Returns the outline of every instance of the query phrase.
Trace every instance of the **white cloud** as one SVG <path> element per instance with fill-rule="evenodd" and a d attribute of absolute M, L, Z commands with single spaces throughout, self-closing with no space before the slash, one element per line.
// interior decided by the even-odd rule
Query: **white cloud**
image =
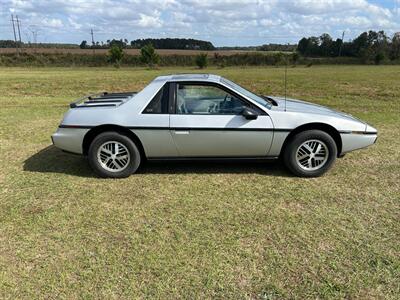
<path fill-rule="evenodd" d="M 287 8 L 288 11 L 298 14 L 306 15 L 310 15 L 331 13 L 335 13 L 357 9 L 363 8 L 367 3 L 363 0 L 350 0 L 352 1 L 344 0 L 299 0 L 293 1 L 283 2 L 283 6 Z"/>
<path fill-rule="evenodd" d="M 47 18 L 40 20 L 40 23 L 44 26 L 54 28 L 59 28 L 63 27 L 63 23 L 62 20 L 54 18 Z"/>
<path fill-rule="evenodd" d="M 10 12 L 18 15 L 27 29 L 28 25 L 51 29 L 51 31 L 42 30 L 44 39 L 49 41 L 61 38 L 68 42 L 77 42 L 89 38 L 89 30 L 93 27 L 97 39 L 125 38 L 132 39 L 148 37 L 191 37 L 209 39 L 217 45 L 240 45 L 259 44 L 271 42 L 297 42 L 302 36 L 317 35 L 327 32 L 336 37 L 346 28 L 348 38 L 353 37 L 366 30 L 384 30 L 391 34 L 400 29 L 400 0 L 391 7 L 383 0 L 381 4 L 364 0 L 221 0 L 60 0 L 0 0 L 2 8 L 0 12 L 0 28 L 9 26 Z M 11 38 L 11 31 L 1 30 L 0 39 Z"/>
<path fill-rule="evenodd" d="M 76 18 L 72 17 L 68 17 L 68 21 L 69 23 L 73 28 L 78 30 L 82 28 L 82 24 L 77 21 Z"/>
<path fill-rule="evenodd" d="M 138 26 L 148 28 L 157 28 L 161 27 L 163 22 L 162 21 L 159 16 L 149 16 L 144 14 L 140 14 L 140 20 L 137 22 Z M 158 14 L 159 15 L 157 12 L 156 15 Z"/>

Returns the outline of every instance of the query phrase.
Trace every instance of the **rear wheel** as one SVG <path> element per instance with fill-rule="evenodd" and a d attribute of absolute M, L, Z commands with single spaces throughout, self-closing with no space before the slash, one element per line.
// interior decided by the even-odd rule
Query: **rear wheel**
<path fill-rule="evenodd" d="M 301 132 L 292 138 L 284 150 L 283 157 L 285 164 L 291 172 L 297 176 L 304 177 L 317 177 L 322 175 L 331 167 L 337 156 L 337 149 L 336 144 L 332 137 L 325 132 L 318 130 L 310 130 Z"/>
<path fill-rule="evenodd" d="M 89 164 L 98 175 L 102 177 L 120 178 L 127 177 L 137 171 L 141 161 L 141 157 L 138 148 L 130 138 L 117 132 L 104 132 L 95 137 L 89 148 L 88 155 Z"/>

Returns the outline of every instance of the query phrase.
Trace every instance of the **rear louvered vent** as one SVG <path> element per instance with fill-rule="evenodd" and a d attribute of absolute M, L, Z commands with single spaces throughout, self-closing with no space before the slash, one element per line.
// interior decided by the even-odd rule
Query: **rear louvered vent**
<path fill-rule="evenodd" d="M 71 103 L 70 106 L 72 108 L 79 108 L 100 107 L 115 107 L 125 102 L 130 98 L 136 94 L 135 92 L 115 93 L 111 93 L 103 92 L 105 93 L 89 95 L 79 99 Z"/>

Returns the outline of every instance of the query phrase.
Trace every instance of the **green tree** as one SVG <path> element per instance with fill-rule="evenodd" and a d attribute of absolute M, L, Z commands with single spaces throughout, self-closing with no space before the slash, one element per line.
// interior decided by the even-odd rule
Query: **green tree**
<path fill-rule="evenodd" d="M 87 41 L 85 40 L 83 40 L 80 45 L 81 50 L 82 49 L 86 49 L 87 47 Z"/>
<path fill-rule="evenodd" d="M 208 55 L 205 53 L 201 53 L 196 56 L 195 61 L 196 65 L 201 69 L 206 68 L 208 64 Z"/>
<path fill-rule="evenodd" d="M 390 49 L 390 59 L 395 60 L 400 58 L 400 32 L 398 32 L 393 35 L 393 36 Z"/>
<path fill-rule="evenodd" d="M 160 59 L 159 55 L 156 52 L 152 44 L 147 44 L 141 48 L 141 53 L 140 60 L 151 68 L 158 64 Z"/>
<path fill-rule="evenodd" d="M 121 39 L 119 40 L 113 39 L 107 43 L 110 45 L 108 46 L 113 47 L 115 45 L 123 49 L 124 48 L 126 48 L 127 44 Z"/>
<path fill-rule="evenodd" d="M 325 33 L 321 35 L 319 39 L 320 39 L 320 47 L 319 45 L 320 50 L 320 54 L 324 56 L 330 56 L 334 53 L 332 53 L 332 49 L 333 41 L 330 35 L 326 33 Z"/>
<path fill-rule="evenodd" d="M 119 67 L 121 61 L 124 55 L 123 49 L 119 46 L 117 45 L 113 45 L 109 50 L 108 57 L 109 61 L 114 64 L 115 64 L 115 66 Z"/>
<path fill-rule="evenodd" d="M 374 58 L 374 61 L 376 65 L 379 65 L 385 58 L 385 57 L 384 53 L 380 52 L 376 54 Z"/>
<path fill-rule="evenodd" d="M 312 36 L 312 37 L 307 38 L 303 38 L 299 41 L 297 49 L 297 51 L 304 56 L 318 56 L 320 53 L 320 47 L 319 49 L 320 42 L 320 38 Z"/>
<path fill-rule="evenodd" d="M 306 55 L 309 45 L 309 40 L 307 38 L 303 37 L 299 42 L 297 48 L 297 50 L 300 54 L 305 55 Z"/>
<path fill-rule="evenodd" d="M 353 55 L 362 58 L 364 62 L 375 61 L 376 64 L 378 59 L 379 63 L 386 55 L 388 51 L 388 38 L 384 32 L 385 31 L 377 31 L 379 32 L 372 31 L 368 31 L 370 32 L 365 32 L 361 34 L 355 39 L 353 40 L 352 45 L 352 51 Z"/>

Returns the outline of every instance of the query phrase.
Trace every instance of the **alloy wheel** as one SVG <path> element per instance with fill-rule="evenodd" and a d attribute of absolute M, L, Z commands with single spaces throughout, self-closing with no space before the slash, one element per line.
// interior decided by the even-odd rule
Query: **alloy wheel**
<path fill-rule="evenodd" d="M 296 155 L 296 161 L 299 167 L 307 171 L 312 171 L 317 170 L 321 168 L 325 165 L 328 160 L 329 156 L 329 152 L 328 148 L 325 143 L 321 141 L 316 139 L 311 139 L 313 140 L 308 140 L 304 142 L 297 148 Z"/>
<path fill-rule="evenodd" d="M 106 170 L 112 172 L 120 172 L 127 168 L 129 164 L 130 160 L 130 154 L 128 148 L 123 144 L 119 142 L 115 141 L 107 141 L 100 146 L 97 152 L 97 158 L 100 165 Z"/>

